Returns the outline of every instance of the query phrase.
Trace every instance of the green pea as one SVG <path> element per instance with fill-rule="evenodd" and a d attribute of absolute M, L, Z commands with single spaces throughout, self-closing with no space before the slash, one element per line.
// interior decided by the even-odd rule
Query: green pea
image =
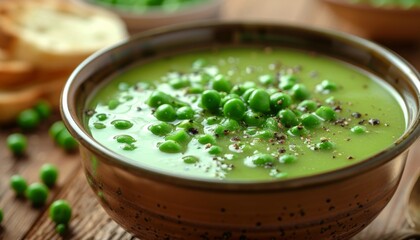
<path fill-rule="evenodd" d="M 241 120 L 243 117 L 246 110 L 246 107 L 243 101 L 239 99 L 235 98 L 236 99 L 232 99 L 226 102 L 223 107 L 223 112 L 226 117 L 237 120 Z"/>
<path fill-rule="evenodd" d="M 337 119 L 336 113 L 331 107 L 327 106 L 321 106 L 315 111 L 316 115 L 323 119 L 325 121 L 333 121 Z"/>
<path fill-rule="evenodd" d="M 184 129 L 180 129 L 168 135 L 165 139 L 166 140 L 171 140 L 183 145 L 185 145 L 189 143 L 191 139 L 191 137 Z"/>
<path fill-rule="evenodd" d="M 18 175 L 13 175 L 10 179 L 10 186 L 15 192 L 17 196 L 23 196 L 27 188 L 27 183 L 25 179 L 22 176 Z"/>
<path fill-rule="evenodd" d="M 184 120 L 180 122 L 176 125 L 177 128 L 181 128 L 186 130 L 195 129 L 197 130 L 201 128 L 202 127 L 201 124 L 197 123 L 196 121 L 190 120 Z"/>
<path fill-rule="evenodd" d="M 51 125 L 49 129 L 49 134 L 54 141 L 57 141 L 57 138 L 60 132 L 64 130 L 66 130 L 66 128 L 63 122 L 61 121 L 57 121 Z"/>
<path fill-rule="evenodd" d="M 4 210 L 0 209 L 0 225 L 3 219 L 3 211 Z"/>
<path fill-rule="evenodd" d="M 216 144 L 216 139 L 212 136 L 208 134 L 204 134 L 206 135 L 202 135 L 198 137 L 198 141 L 199 143 L 204 145 L 205 144 L 212 144 L 212 145 Z"/>
<path fill-rule="evenodd" d="M 221 125 L 217 125 L 214 129 L 214 134 L 215 132 L 216 136 L 220 136 L 227 135 L 229 132 L 229 130 L 225 127 Z"/>
<path fill-rule="evenodd" d="M 289 164 L 293 163 L 297 161 L 297 157 L 294 155 L 288 154 L 286 154 L 279 157 L 279 162 L 285 164 Z"/>
<path fill-rule="evenodd" d="M 283 90 L 288 90 L 292 89 L 292 87 L 296 84 L 297 80 L 296 76 L 292 75 L 282 75 L 280 78 L 279 88 Z"/>
<path fill-rule="evenodd" d="M 64 234 L 66 231 L 66 225 L 64 224 L 59 224 L 56 226 L 56 230 L 55 228 L 56 233 L 60 235 L 64 235 Z"/>
<path fill-rule="evenodd" d="M 367 130 L 365 126 L 361 126 L 357 125 L 358 126 L 355 126 L 351 128 L 351 132 L 358 134 L 361 134 L 366 133 Z"/>
<path fill-rule="evenodd" d="M 279 129 L 279 124 L 275 118 L 271 117 L 270 117 L 268 118 L 267 118 L 264 124 L 264 128 L 269 129 L 273 131 L 278 131 Z"/>
<path fill-rule="evenodd" d="M 189 87 L 187 90 L 187 93 L 192 94 L 199 94 L 203 92 L 204 90 L 205 89 L 201 86 L 191 86 L 193 87 Z"/>
<path fill-rule="evenodd" d="M 293 112 L 296 116 L 296 117 L 300 118 L 304 113 L 296 109 L 291 110 L 293 111 Z"/>
<path fill-rule="evenodd" d="M 110 123 L 116 128 L 120 130 L 125 130 L 131 128 L 133 125 L 133 123 L 127 120 L 114 120 Z"/>
<path fill-rule="evenodd" d="M 313 129 L 319 127 L 321 124 L 321 120 L 315 114 L 311 114 L 305 113 L 307 114 L 304 114 L 300 117 L 302 125 L 306 128 L 309 129 Z"/>
<path fill-rule="evenodd" d="M 18 117 L 17 118 L 17 122 L 18 126 L 25 130 L 32 130 L 38 126 L 40 122 L 41 119 L 39 114 L 38 113 L 38 112 L 33 109 L 28 109 L 19 113 Z"/>
<path fill-rule="evenodd" d="M 167 104 L 163 104 L 158 107 L 155 112 L 154 115 L 158 120 L 166 122 L 170 122 L 175 121 L 177 117 L 176 110 L 171 105 Z"/>
<path fill-rule="evenodd" d="M 299 123 L 298 119 L 293 111 L 289 109 L 284 109 L 280 111 L 279 110 L 278 115 L 279 119 L 281 124 L 285 127 L 289 128 L 295 126 Z"/>
<path fill-rule="evenodd" d="M 290 106 L 292 102 L 292 100 L 290 96 L 288 94 L 280 92 L 277 92 L 270 96 L 270 103 L 271 109 L 275 112 L 277 112 Z"/>
<path fill-rule="evenodd" d="M 9 135 L 6 140 L 7 144 L 7 145 L 10 150 L 15 156 L 19 156 L 23 154 L 26 151 L 27 147 L 27 139 L 23 134 L 17 133 L 16 133 Z"/>
<path fill-rule="evenodd" d="M 202 68 L 206 66 L 207 65 L 207 61 L 204 59 L 199 59 L 195 60 L 192 64 L 192 68 L 195 70 L 201 69 Z"/>
<path fill-rule="evenodd" d="M 308 132 L 305 127 L 301 125 L 298 125 L 293 127 L 288 130 L 288 133 L 293 136 L 304 136 L 308 134 Z"/>
<path fill-rule="evenodd" d="M 274 83 L 274 76 L 269 74 L 265 74 L 267 75 L 263 75 L 259 76 L 259 82 L 264 85 L 270 85 Z"/>
<path fill-rule="evenodd" d="M 265 118 L 263 114 L 261 113 L 257 113 L 250 110 L 248 110 L 243 117 L 244 122 L 248 125 L 246 126 L 256 126 L 258 127 L 265 123 Z"/>
<path fill-rule="evenodd" d="M 204 108 L 212 112 L 216 112 L 220 109 L 219 108 L 221 102 L 221 98 L 220 93 L 214 90 L 207 90 L 205 91 L 204 91 L 201 97 L 201 103 L 203 107 Z"/>
<path fill-rule="evenodd" d="M 44 184 L 40 183 L 32 183 L 32 184 L 28 186 L 25 192 L 27 198 L 33 205 L 34 206 L 38 207 L 44 205 L 48 197 L 49 193 L 49 191 L 47 187 Z"/>
<path fill-rule="evenodd" d="M 311 100 L 305 100 L 301 102 L 300 102 L 297 107 L 297 110 L 304 112 L 312 112 L 316 110 L 317 108 L 317 103 L 315 101 Z"/>
<path fill-rule="evenodd" d="M 154 91 L 150 96 L 147 101 L 147 104 L 151 107 L 156 108 L 164 104 L 169 104 L 172 102 L 173 98 L 169 95 L 160 91 Z"/>
<path fill-rule="evenodd" d="M 212 117 L 208 117 L 205 121 L 207 125 L 212 125 L 220 123 L 220 121 L 221 121 L 219 117 L 215 116 L 210 116 Z"/>
<path fill-rule="evenodd" d="M 194 156 L 185 156 L 183 157 L 182 158 L 184 163 L 189 164 L 193 164 L 199 162 L 199 158 L 198 158 Z"/>
<path fill-rule="evenodd" d="M 307 89 L 305 85 L 301 84 L 295 84 L 291 89 L 291 94 L 294 99 L 298 101 L 302 101 L 309 98 L 310 97 L 310 93 L 308 89 Z"/>
<path fill-rule="evenodd" d="M 212 146 L 208 149 L 208 153 L 212 155 L 217 155 L 221 153 L 222 151 L 222 149 L 218 146 L 214 145 Z"/>
<path fill-rule="evenodd" d="M 328 80 L 323 80 L 321 83 L 316 86 L 316 90 L 319 92 L 326 94 L 331 92 L 337 90 L 337 85 L 334 83 Z"/>
<path fill-rule="evenodd" d="M 34 106 L 34 110 L 37 112 L 41 119 L 45 119 L 49 117 L 51 114 L 51 107 L 49 103 L 45 101 L 40 101 Z"/>
<path fill-rule="evenodd" d="M 261 139 L 270 139 L 274 137 L 274 132 L 272 130 L 266 129 L 265 130 L 257 131 L 255 135 L 254 136 Z"/>
<path fill-rule="evenodd" d="M 224 92 L 229 93 L 232 88 L 232 84 L 227 80 L 225 76 L 218 74 L 220 75 L 216 75 L 212 83 L 212 88 L 217 91 L 220 92 Z"/>
<path fill-rule="evenodd" d="M 62 224 L 67 225 L 71 219 L 72 211 L 70 204 L 66 201 L 61 199 L 55 201 L 50 205 L 49 210 L 49 217 L 57 224 Z"/>
<path fill-rule="evenodd" d="M 193 118 L 195 113 L 193 109 L 192 108 L 188 106 L 185 106 L 180 108 L 176 111 L 177 119 L 191 119 Z"/>
<path fill-rule="evenodd" d="M 112 100 L 109 100 L 108 104 L 108 108 L 111 110 L 113 110 L 117 108 L 120 104 L 119 100 L 115 99 L 110 99 Z"/>
<path fill-rule="evenodd" d="M 253 91 L 248 100 L 248 103 L 251 109 L 257 112 L 263 112 L 263 113 L 271 111 L 270 110 L 270 96 L 265 90 L 261 89 L 256 89 L 258 90 Z"/>
<path fill-rule="evenodd" d="M 155 135 L 160 136 L 164 136 L 171 132 L 173 130 L 173 126 L 165 122 L 161 122 L 159 123 L 158 123 L 150 125 L 148 129 Z"/>
<path fill-rule="evenodd" d="M 255 164 L 257 166 L 265 166 L 275 164 L 273 163 L 277 160 L 272 155 L 268 154 L 258 154 L 254 156 L 252 160 L 253 164 Z"/>
<path fill-rule="evenodd" d="M 256 88 L 257 86 L 257 84 L 255 82 L 251 81 L 246 81 L 240 85 L 245 89 L 245 90 L 253 88 Z"/>
<path fill-rule="evenodd" d="M 122 150 L 127 151 L 132 151 L 136 149 L 137 147 L 133 144 L 123 144 L 122 149 Z"/>
<path fill-rule="evenodd" d="M 159 146 L 159 150 L 166 153 L 178 153 L 182 152 L 182 146 L 178 143 L 176 141 L 170 140 L 166 140 L 166 141 L 160 144 Z"/>
<path fill-rule="evenodd" d="M 57 136 L 57 142 L 60 147 L 67 151 L 72 151 L 76 149 L 77 149 L 78 145 L 77 141 L 74 139 L 68 131 L 66 128 L 65 130 L 61 131 Z"/>
<path fill-rule="evenodd" d="M 181 78 L 176 78 L 172 79 L 168 82 L 171 87 L 175 89 L 180 89 L 190 86 L 190 81 L 187 79 L 183 77 L 179 77 Z"/>
<path fill-rule="evenodd" d="M 58 177 L 59 172 L 56 166 L 55 166 L 51 164 L 44 164 L 40 169 L 39 173 L 39 177 L 40 179 L 46 186 L 52 188 L 50 187 L 54 186 Z"/>
<path fill-rule="evenodd" d="M 136 139 L 129 135 L 128 135 L 122 134 L 124 135 L 118 135 L 113 138 L 116 139 L 117 142 L 121 143 L 125 143 L 130 144 L 136 142 Z"/>
<path fill-rule="evenodd" d="M 96 122 L 94 123 L 93 124 L 94 128 L 97 129 L 105 129 L 106 127 L 106 125 L 102 123 Z"/>
<path fill-rule="evenodd" d="M 318 149 L 325 150 L 331 150 L 335 148 L 335 144 L 328 140 L 322 139 L 321 138 L 321 142 L 316 144 L 316 146 Z"/>
<path fill-rule="evenodd" d="M 254 88 L 250 88 L 248 89 L 242 94 L 242 98 L 243 98 L 245 102 L 249 102 L 248 101 L 251 95 L 256 89 Z"/>
<path fill-rule="evenodd" d="M 235 131 L 240 129 L 241 127 L 238 121 L 237 121 L 233 119 L 226 119 L 222 121 L 221 124 L 224 127 L 228 130 L 231 131 Z"/>
<path fill-rule="evenodd" d="M 99 113 L 101 114 L 97 114 L 96 117 L 99 121 L 104 121 L 108 118 L 106 114 L 104 113 Z"/>
<path fill-rule="evenodd" d="M 222 98 L 221 102 L 221 106 L 224 106 L 226 103 L 227 102 L 232 99 L 241 99 L 239 95 L 230 93 L 231 94 L 229 94 Z"/>
<path fill-rule="evenodd" d="M 239 85 L 234 85 L 231 90 L 230 93 L 233 94 L 240 96 L 244 94 L 244 93 L 247 89 L 246 90 L 243 86 Z"/>

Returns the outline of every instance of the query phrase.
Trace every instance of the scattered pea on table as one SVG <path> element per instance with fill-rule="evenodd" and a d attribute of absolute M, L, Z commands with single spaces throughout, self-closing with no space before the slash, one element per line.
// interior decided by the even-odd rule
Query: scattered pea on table
<path fill-rule="evenodd" d="M 50 188 L 54 186 L 57 180 L 59 172 L 57 167 L 52 164 L 43 164 L 45 165 L 41 166 L 39 173 L 39 176 L 41 180 L 46 186 Z"/>
<path fill-rule="evenodd" d="M 27 182 L 22 176 L 18 175 L 13 175 L 10 179 L 10 186 L 15 192 L 17 196 L 24 196 L 26 190 L 28 185 L 27 186 Z"/>
<path fill-rule="evenodd" d="M 14 155 L 19 156 L 23 154 L 26 151 L 28 143 L 27 144 L 27 139 L 23 134 L 17 133 L 15 133 L 8 136 L 6 141 L 7 143 L 7 145 L 10 150 Z"/>
<path fill-rule="evenodd" d="M 28 186 L 25 193 L 27 198 L 35 207 L 39 207 L 45 204 L 49 194 L 49 192 L 48 188 L 44 184 L 35 182 L 37 183 L 32 183 L 32 184 Z"/>

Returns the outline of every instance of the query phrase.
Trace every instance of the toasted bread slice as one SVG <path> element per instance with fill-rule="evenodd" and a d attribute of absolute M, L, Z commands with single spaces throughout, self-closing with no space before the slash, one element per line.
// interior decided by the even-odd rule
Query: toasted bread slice
<path fill-rule="evenodd" d="M 26 62 L 22 61 L 14 60 L 15 61 L 10 60 L 2 61 L 0 59 L 0 88 L 11 87 L 26 84 L 31 78 L 35 73 L 35 70 L 32 65 Z"/>
<path fill-rule="evenodd" d="M 50 70 L 65 69 L 70 69 L 75 67 L 88 56 L 97 50 L 110 45 L 123 39 L 128 35 L 124 23 L 117 16 L 102 10 L 82 5 L 75 5 L 69 2 L 56 0 L 14 0 L 8 1 L 0 2 L 0 40 L 0 47 L 4 48 L 10 55 L 12 59 L 18 59 L 32 64 L 37 68 Z"/>

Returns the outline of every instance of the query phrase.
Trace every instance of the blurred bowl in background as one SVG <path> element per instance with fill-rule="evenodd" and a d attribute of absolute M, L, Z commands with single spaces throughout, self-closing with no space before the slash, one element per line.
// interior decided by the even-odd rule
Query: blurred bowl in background
<path fill-rule="evenodd" d="M 198 1 L 189 4 L 185 3 L 185 5 L 173 10 L 164 9 L 158 6 L 145 9 L 121 7 L 116 5 L 100 3 L 99 1 L 91 0 L 72 0 L 75 2 L 101 7 L 111 11 L 118 15 L 125 22 L 130 33 L 134 33 L 154 28 L 178 23 L 196 21 L 214 19 L 218 18 L 221 7 L 223 4 L 223 0 L 204 0 Z"/>
<path fill-rule="evenodd" d="M 356 3 L 346 0 L 322 0 L 333 12 L 340 21 L 340 24 L 343 25 L 353 33 L 360 35 L 364 37 L 371 38 L 378 40 L 400 40 L 404 41 L 411 40 L 416 40 L 420 39 L 420 7 L 416 7 L 406 8 L 398 6 L 377 6 L 365 3 Z"/>

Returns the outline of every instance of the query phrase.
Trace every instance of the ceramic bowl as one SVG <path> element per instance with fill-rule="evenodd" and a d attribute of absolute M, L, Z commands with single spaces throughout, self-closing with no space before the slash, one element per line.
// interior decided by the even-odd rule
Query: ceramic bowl
<path fill-rule="evenodd" d="M 420 40 L 420 7 L 414 7 L 407 9 L 399 7 L 377 7 L 372 5 L 357 3 L 352 3 L 348 0 L 322 0 L 332 11 L 343 26 L 351 32 L 365 37 L 372 38 L 376 40 L 394 41 L 398 40 L 401 41 Z"/>
<path fill-rule="evenodd" d="M 371 42 L 352 36 L 340 33 L 295 26 L 245 23 L 207 23 L 168 28 L 145 32 L 117 45 L 93 55 L 78 67 L 67 82 L 62 95 L 62 116 L 72 135 L 79 141 L 83 164 L 88 182 L 105 210 L 115 221 L 128 231 L 141 239 L 337 239 L 347 239 L 359 232 L 371 222 L 385 206 L 394 194 L 402 174 L 409 148 L 419 136 L 420 76 L 408 63 L 393 53 Z M 86 103 L 92 93 L 110 75 L 133 64 L 140 64 L 151 59 L 196 49 L 206 49 L 216 46 L 232 46 L 236 45 L 286 47 L 308 50 L 331 56 L 361 67 L 378 76 L 395 88 L 406 104 L 407 130 L 396 144 L 368 159 L 343 169 L 317 175 L 288 180 L 251 183 L 202 180 L 171 175 L 137 165 L 132 161 L 107 149 L 92 138 L 85 126 L 84 114 Z"/>
<path fill-rule="evenodd" d="M 164 11 L 158 9 L 144 12 L 129 11 L 119 8 L 113 6 L 95 3 L 93 0 L 73 0 L 73 1 L 104 8 L 118 15 L 126 24 L 127 28 L 130 33 L 135 33 L 149 29 L 174 24 L 186 22 L 216 19 L 219 17 L 220 11 L 224 0 L 207 0 L 202 3 L 195 4 L 192 6 L 188 6 L 172 12 Z"/>

